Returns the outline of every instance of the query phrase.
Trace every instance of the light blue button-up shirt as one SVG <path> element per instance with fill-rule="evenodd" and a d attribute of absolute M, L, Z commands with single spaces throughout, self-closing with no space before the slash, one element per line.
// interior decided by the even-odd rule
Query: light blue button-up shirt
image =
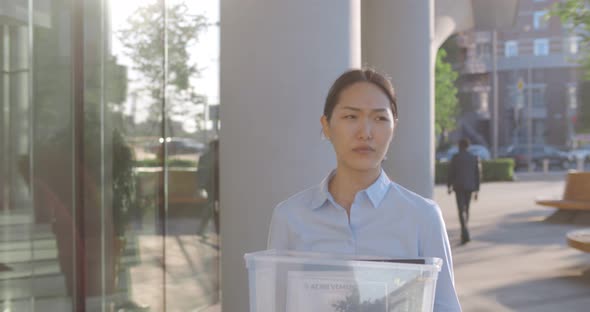
<path fill-rule="evenodd" d="M 437 280 L 434 311 L 439 312 L 447 311 L 454 312 L 461 311 L 454 285 L 452 257 L 447 233 L 440 209 L 434 201 L 426 199 L 391 181 L 383 170 L 379 177 L 372 185 L 356 194 L 350 210 L 350 222 L 344 208 L 337 204 L 328 190 L 328 184 L 334 173 L 334 171 L 318 185 L 303 191 L 280 203 L 275 209 L 273 214 L 268 237 L 268 249 L 323 252 L 342 254 L 354 254 L 366 256 L 382 256 L 395 258 L 436 257 L 443 259 L 443 265 Z"/>

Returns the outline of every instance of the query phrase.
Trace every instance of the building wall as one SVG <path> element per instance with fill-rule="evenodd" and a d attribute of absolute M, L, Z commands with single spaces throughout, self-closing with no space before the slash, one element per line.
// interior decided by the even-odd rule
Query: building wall
<path fill-rule="evenodd" d="M 557 17 L 552 17 L 547 21 L 536 20 L 542 24 L 546 22 L 546 26 L 535 27 L 535 12 L 547 11 L 557 0 L 521 0 L 519 4 L 519 10 L 514 27 L 497 32 L 498 42 L 495 51 L 498 58 L 497 66 L 499 83 L 498 97 L 499 111 L 499 146 L 514 144 L 515 118 L 514 108 L 518 106 L 520 101 L 524 101 L 524 109 L 520 112 L 520 116 L 526 118 L 526 110 L 528 91 L 528 70 L 531 70 L 533 88 L 540 88 L 544 90 L 543 102 L 547 105 L 545 109 L 533 108 L 532 118 L 543 121 L 535 121 L 535 130 L 538 122 L 543 123 L 545 128 L 540 142 L 557 145 L 569 145 L 572 135 L 571 118 L 568 114 L 569 97 L 568 88 L 575 86 L 579 78 L 579 67 L 574 60 L 578 57 L 579 49 L 577 53 L 571 53 L 570 36 Z M 491 57 L 492 39 L 491 32 L 476 32 L 470 31 L 459 35 L 456 40 L 458 45 L 462 48 L 459 62 L 455 64 L 461 75 L 457 82 L 460 93 L 461 106 L 481 111 L 478 116 L 480 124 L 491 124 L 495 121 L 488 119 L 493 108 L 493 88 L 492 81 L 493 67 Z M 548 39 L 548 55 L 535 55 L 534 39 Z M 507 45 L 516 42 L 518 53 L 507 55 Z M 488 106 L 478 102 L 481 97 L 476 96 L 479 92 L 487 93 Z M 491 131 L 481 131 L 487 142 L 491 142 Z M 523 84 L 521 92 L 517 92 L 519 79 Z M 521 132 L 521 141 L 527 138 L 527 134 Z M 526 127 L 526 122 L 521 122 L 521 126 Z"/>
<path fill-rule="evenodd" d="M 571 121 L 567 114 L 568 102 L 567 94 L 569 85 L 575 84 L 576 71 L 570 68 L 537 68 L 531 70 L 534 88 L 543 90 L 543 97 L 544 107 L 539 107 L 532 103 L 532 115 L 535 123 L 539 122 L 544 123 L 541 140 L 533 139 L 538 143 L 545 143 L 555 145 L 565 145 L 568 139 L 569 131 L 568 125 Z M 513 138 L 516 125 L 514 121 L 515 116 L 514 109 L 520 100 L 522 107 L 517 116 L 521 116 L 520 126 L 526 128 L 526 119 L 528 115 L 528 89 L 526 85 L 528 74 L 528 69 L 516 69 L 511 71 L 504 71 L 499 74 L 500 123 L 500 145 L 508 145 L 514 143 Z M 524 88 L 519 93 L 517 85 L 520 78 L 525 82 Z M 525 129 L 520 136 L 521 143 L 528 138 Z M 534 94 L 532 102 L 536 100 Z M 538 130 L 534 129 L 533 134 Z"/>

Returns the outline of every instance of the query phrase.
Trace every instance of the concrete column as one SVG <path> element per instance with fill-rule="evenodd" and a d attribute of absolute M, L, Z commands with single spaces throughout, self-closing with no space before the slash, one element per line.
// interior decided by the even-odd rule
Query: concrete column
<path fill-rule="evenodd" d="M 303 189 L 318 183 L 335 165 L 335 158 L 329 142 L 320 140 L 320 119 L 323 109 L 323 101 L 332 82 L 347 69 L 360 66 L 360 0 L 309 0 L 287 1 L 255 0 L 222 0 L 221 4 L 220 113 L 221 120 L 220 141 L 220 190 L 222 297 L 223 312 L 246 311 L 248 307 L 248 295 L 247 272 L 243 258 L 244 253 L 265 249 L 268 227 L 272 211 L 276 204 Z"/>
<path fill-rule="evenodd" d="M 436 49 L 433 49 L 435 36 L 434 29 L 434 0 L 401 1 L 381 0 L 362 1 L 362 55 L 363 63 L 391 75 L 398 99 L 399 119 L 387 159 L 384 163 L 384 168 L 393 180 L 423 196 L 431 198 L 433 194 L 434 172 L 434 65 Z"/>
<path fill-rule="evenodd" d="M 470 29 L 474 27 L 472 0 L 435 0 L 434 32 L 434 41 L 432 47 L 435 53 L 446 40 L 454 33 Z"/>

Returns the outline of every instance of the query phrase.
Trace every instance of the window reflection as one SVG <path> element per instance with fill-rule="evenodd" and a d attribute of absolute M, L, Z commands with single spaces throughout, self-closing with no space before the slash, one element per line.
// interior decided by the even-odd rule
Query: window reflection
<path fill-rule="evenodd" d="M 216 76 L 217 68 L 218 15 L 216 3 L 195 3 L 188 1 L 166 1 L 166 11 L 161 1 L 132 1 L 115 11 L 111 9 L 112 53 L 126 69 L 128 78 L 126 96 L 120 110 L 125 121 L 122 131 L 132 145 L 136 160 L 133 170 L 136 186 L 137 209 L 130 216 L 125 239 L 133 242 L 133 249 L 141 260 L 128 268 L 126 287 L 131 302 L 148 305 L 152 311 L 181 311 L 199 309 L 213 305 L 219 301 L 218 264 L 219 260 L 217 186 L 214 166 L 217 158 L 217 150 L 211 142 L 216 142 L 218 125 L 216 110 L 218 96 Z"/>
<path fill-rule="evenodd" d="M 72 2 L 35 0 L 31 12 L 26 6 L 32 2 L 10 1 L 0 3 L 0 165 L 0 208 L 4 213 L 1 221 L 11 228 L 3 232 L 0 262 L 0 278 L 2 282 L 3 308 L 12 311 L 74 311 L 80 300 L 87 311 L 182 311 L 199 310 L 219 303 L 218 132 L 218 2 L 165 1 L 144 1 L 134 0 L 121 2 L 94 0 L 83 1 L 83 50 L 75 50 Z M 83 101 L 75 101 L 77 77 L 83 80 Z M 83 76 L 76 76 L 73 59 L 83 58 Z M 74 115 L 76 107 L 83 107 L 83 116 Z M 5 12 L 17 12 L 17 16 L 7 16 Z M 77 142 L 83 142 L 82 149 L 77 149 Z"/>

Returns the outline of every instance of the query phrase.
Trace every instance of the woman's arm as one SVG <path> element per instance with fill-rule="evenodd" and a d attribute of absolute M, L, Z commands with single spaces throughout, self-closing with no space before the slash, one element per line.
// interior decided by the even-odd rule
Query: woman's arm
<path fill-rule="evenodd" d="M 431 217 L 426 236 L 424 239 L 422 254 L 426 257 L 437 257 L 443 259 L 443 265 L 439 273 L 436 288 L 434 312 L 460 312 L 461 309 L 456 292 L 454 281 L 453 265 L 450 245 L 443 218 L 439 207 L 435 205 L 434 213 Z"/>
<path fill-rule="evenodd" d="M 289 239 L 287 217 L 280 205 L 274 209 L 270 224 L 268 235 L 267 244 L 267 249 L 275 249 L 284 250 L 289 249 Z"/>

